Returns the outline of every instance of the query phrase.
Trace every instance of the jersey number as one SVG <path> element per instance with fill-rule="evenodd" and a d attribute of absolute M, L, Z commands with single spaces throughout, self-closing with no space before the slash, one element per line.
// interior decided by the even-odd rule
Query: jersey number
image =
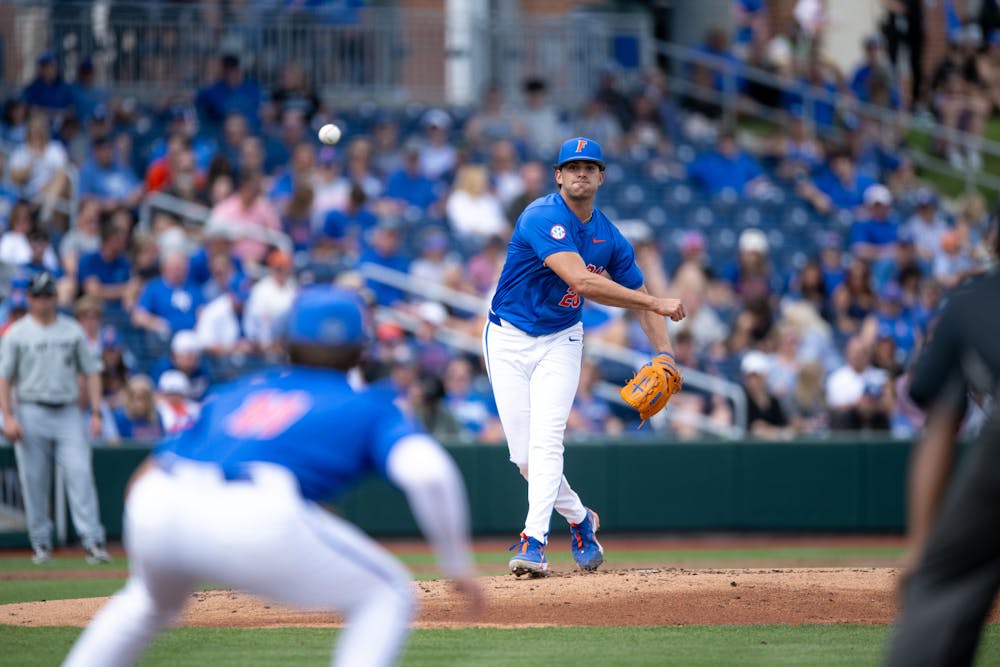
<path fill-rule="evenodd" d="M 568 288 L 565 294 L 559 302 L 559 306 L 570 308 L 578 308 L 581 303 L 581 298 L 572 288 Z M 603 271 L 604 267 L 597 267 L 590 263 L 586 268 L 591 273 L 599 274 Z"/>
<path fill-rule="evenodd" d="M 289 391 L 265 390 L 252 393 L 243 402 L 225 421 L 225 431 L 228 435 L 239 438 L 264 440 L 273 438 L 286 430 L 306 413 L 312 405 L 312 398 L 304 391 Z"/>

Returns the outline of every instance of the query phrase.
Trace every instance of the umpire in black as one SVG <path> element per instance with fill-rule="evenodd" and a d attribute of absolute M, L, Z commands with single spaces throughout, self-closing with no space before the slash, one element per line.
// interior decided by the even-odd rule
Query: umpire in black
<path fill-rule="evenodd" d="M 887 664 L 892 667 L 971 665 L 983 626 L 1000 584 L 1000 406 L 1000 271 L 995 269 L 955 290 L 942 311 L 928 343 L 912 371 L 909 395 L 927 414 L 924 435 L 914 449 L 910 465 L 908 506 L 910 549 L 902 586 L 902 611 L 890 643 Z M 988 415 L 985 423 L 953 480 L 949 485 L 958 432 L 970 397 L 984 406 Z M 995 221 L 992 238 L 995 253 L 1000 257 L 1000 235 Z"/>

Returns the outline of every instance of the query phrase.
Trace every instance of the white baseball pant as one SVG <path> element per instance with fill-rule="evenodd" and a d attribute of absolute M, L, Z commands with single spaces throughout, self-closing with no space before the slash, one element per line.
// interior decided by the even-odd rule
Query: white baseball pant
<path fill-rule="evenodd" d="M 125 587 L 100 610 L 69 653 L 63 667 L 116 667 L 134 664 L 158 632 L 178 618 L 197 583 L 206 582 L 237 588 L 274 601 L 307 609 L 341 611 L 347 624 L 338 641 L 332 664 L 342 666 L 395 664 L 416 609 L 409 574 L 398 561 L 358 529 L 299 496 L 297 481 L 284 467 L 255 463 L 249 480 L 225 481 L 216 465 L 186 462 L 174 464 L 169 472 L 154 466 L 134 483 L 125 506 L 125 545 L 130 558 L 130 575 Z"/>
<path fill-rule="evenodd" d="M 565 429 L 579 383 L 583 349 L 583 325 L 578 323 L 560 332 L 533 337 L 501 318 L 500 325 L 490 320 L 485 327 L 483 341 L 486 364 L 500 418 L 508 443 L 510 458 L 528 482 L 528 511 L 524 528 L 525 534 L 546 544 L 553 509 L 573 524 L 586 519 L 587 510 L 563 474 Z"/>

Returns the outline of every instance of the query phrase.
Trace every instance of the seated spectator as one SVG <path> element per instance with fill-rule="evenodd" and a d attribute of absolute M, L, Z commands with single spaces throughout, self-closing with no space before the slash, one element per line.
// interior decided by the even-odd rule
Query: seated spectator
<path fill-rule="evenodd" d="M 577 135 L 591 138 L 599 143 L 607 155 L 614 156 L 621 153 L 624 134 L 623 128 L 619 120 L 607 106 L 604 99 L 595 96 L 585 102 L 579 114 L 573 123 L 573 133 Z"/>
<path fill-rule="evenodd" d="M 434 301 L 425 301 L 418 306 L 415 312 L 419 323 L 411 341 L 413 353 L 419 372 L 423 375 L 442 377 L 447 365 L 454 356 L 454 350 L 439 339 L 439 332 L 448 320 L 447 309 L 441 304 Z"/>
<path fill-rule="evenodd" d="M 858 173 L 853 157 L 847 149 L 842 148 L 831 152 L 828 158 L 828 169 L 821 170 L 811 183 L 803 182 L 798 185 L 798 193 L 820 213 L 825 214 L 841 210 L 852 210 L 862 205 L 865 191 L 875 182 L 870 178 Z"/>
<path fill-rule="evenodd" d="M 500 202 L 489 188 L 488 172 L 485 167 L 478 165 L 464 165 L 458 169 L 452 191 L 447 198 L 446 210 L 449 226 L 458 237 L 477 248 L 481 246 L 488 237 L 496 235 L 509 236 L 511 230 Z"/>
<path fill-rule="evenodd" d="M 103 365 L 101 376 L 105 401 L 113 408 L 117 408 L 121 404 L 123 397 L 122 393 L 126 387 L 131 373 L 131 369 L 135 364 L 132 353 L 124 347 L 116 329 L 113 325 L 106 325 L 101 328 L 100 337 L 100 355 Z"/>
<path fill-rule="evenodd" d="M 517 198 L 522 194 L 524 187 L 518 161 L 518 154 L 515 145 L 510 141 L 503 140 L 494 142 L 490 147 L 490 153 L 488 169 L 488 180 L 492 185 L 492 189 L 504 210 Z"/>
<path fill-rule="evenodd" d="M 52 51 L 45 51 L 36 60 L 36 76 L 25 88 L 22 92 L 22 97 L 31 109 L 41 111 L 52 117 L 60 116 L 74 107 L 74 100 L 71 88 L 63 79 L 56 56 Z"/>
<path fill-rule="evenodd" d="M 601 379 L 600 369 L 593 360 L 584 359 L 581 368 L 580 381 L 566 425 L 566 434 L 572 436 L 611 436 L 620 435 L 624 429 L 623 422 L 612 414 L 611 406 L 608 400 L 595 394 L 594 388 Z"/>
<path fill-rule="evenodd" d="M 70 87 L 73 101 L 74 115 L 80 122 L 85 123 L 91 119 L 101 109 L 106 109 L 109 102 L 111 93 L 108 88 L 97 83 L 94 62 L 92 57 L 88 56 L 79 62 L 75 81 Z"/>
<path fill-rule="evenodd" d="M 521 194 L 512 201 L 505 211 L 505 216 L 508 221 L 516 221 L 527 206 L 536 199 L 546 194 L 551 172 L 538 162 L 526 162 L 521 165 L 520 173 L 523 190 Z"/>
<path fill-rule="evenodd" d="M 100 299 L 111 307 L 126 308 L 131 305 L 124 300 L 132 277 L 131 265 L 126 253 L 127 233 L 107 219 L 101 224 L 100 235 L 100 246 L 97 251 L 83 255 L 80 259 L 77 280 L 82 292 Z"/>
<path fill-rule="evenodd" d="M 882 396 L 882 388 L 887 379 L 885 372 L 871 366 L 872 350 L 870 344 L 860 337 L 856 336 L 848 340 L 846 351 L 846 363 L 828 377 L 826 385 L 826 402 L 831 412 L 830 425 L 833 430 L 859 430 L 877 422 L 876 405 Z M 886 431 L 889 423 L 886 417 Z"/>
<path fill-rule="evenodd" d="M 212 210 L 210 217 L 233 229 L 235 238 L 234 253 L 248 271 L 264 261 L 269 247 L 269 235 L 281 231 L 281 221 L 277 210 L 263 194 L 263 175 L 259 172 L 241 172 L 237 191 L 219 203 Z"/>
<path fill-rule="evenodd" d="M 221 357 L 237 353 L 252 352 L 253 346 L 244 336 L 241 322 L 249 290 L 230 289 L 215 296 L 199 311 L 195 330 L 201 349 L 206 353 L 214 356 Z"/>
<path fill-rule="evenodd" d="M 940 242 L 940 252 L 935 258 L 932 270 L 933 277 L 944 289 L 950 289 L 958 285 L 965 279 L 980 272 L 981 268 L 971 256 L 970 250 L 955 230 L 948 230 L 942 234 Z"/>
<path fill-rule="evenodd" d="M 344 169 L 346 178 L 354 185 L 361 186 L 369 200 L 374 200 L 381 196 L 383 188 L 383 180 L 375 173 L 373 164 L 374 156 L 374 149 L 370 140 L 366 137 L 356 137 L 349 144 L 346 151 L 345 167 Z"/>
<path fill-rule="evenodd" d="M 367 205 L 368 198 L 363 188 L 357 185 L 351 185 L 346 206 L 343 210 L 334 209 L 329 211 L 324 218 L 322 227 L 323 235 L 331 239 L 338 240 L 347 251 L 358 253 L 361 239 L 378 224 L 377 218 Z"/>
<path fill-rule="evenodd" d="M 201 305 L 201 290 L 188 281 L 189 260 L 187 254 L 180 250 L 172 250 L 164 255 L 161 261 L 161 275 L 149 281 L 143 288 L 132 315 L 132 321 L 135 326 L 158 335 L 165 340 L 171 338 L 174 332 L 186 329 L 193 329 L 196 323 L 197 312 Z"/>
<path fill-rule="evenodd" d="M 40 198 L 50 201 L 67 194 L 69 185 L 67 171 L 69 160 L 66 150 L 60 143 L 52 139 L 48 119 L 43 115 L 34 115 L 28 120 L 26 141 L 11 152 L 8 164 L 8 176 L 12 184 L 18 188 L 23 197 L 33 200 Z"/>
<path fill-rule="evenodd" d="M 144 443 L 154 443 L 166 434 L 157 408 L 151 379 L 147 376 L 139 374 L 130 378 L 125 388 L 123 405 L 114 410 L 114 422 L 121 439 Z"/>
<path fill-rule="evenodd" d="M 436 183 L 421 172 L 420 161 L 420 145 L 413 141 L 409 141 L 404 144 L 402 154 L 402 163 L 399 169 L 390 175 L 383 193 L 383 197 L 397 208 L 397 213 L 401 213 L 404 207 L 414 207 L 425 213 L 440 200 L 441 196 Z"/>
<path fill-rule="evenodd" d="M 460 427 L 454 416 L 444 403 L 444 388 L 441 379 L 436 376 L 425 376 L 409 384 L 406 395 L 406 406 L 407 410 L 427 432 L 437 438 L 443 438 L 452 439 L 460 436 Z"/>
<path fill-rule="evenodd" d="M 767 154 L 778 163 L 775 172 L 778 178 L 787 182 L 794 182 L 800 179 L 809 177 L 824 161 L 824 149 L 816 137 L 813 127 L 805 117 L 801 109 L 795 107 L 789 115 L 787 126 L 782 129 L 771 139 Z"/>
<path fill-rule="evenodd" d="M 409 271 L 410 259 L 402 250 L 401 246 L 402 236 L 401 222 L 397 219 L 387 217 L 380 220 L 375 228 L 371 230 L 369 242 L 361 254 L 358 264 L 370 263 L 404 273 Z M 366 286 L 374 293 L 377 303 L 381 305 L 390 305 L 407 300 L 407 295 L 403 290 L 371 279 Z"/>
<path fill-rule="evenodd" d="M 688 174 L 694 183 L 713 196 L 728 190 L 737 195 L 747 193 L 759 184 L 765 183 L 766 179 L 760 166 L 752 156 L 739 148 L 733 131 L 723 131 L 720 135 L 715 149 L 699 155 L 688 169 Z"/>
<path fill-rule="evenodd" d="M 420 172 L 433 181 L 449 180 L 456 165 L 458 157 L 456 150 L 449 140 L 449 134 L 452 124 L 452 120 L 448 112 L 441 109 L 431 109 L 425 113 L 422 119 L 423 130 L 420 153 Z"/>
<path fill-rule="evenodd" d="M 905 228 L 912 237 L 919 260 L 926 266 L 930 266 L 940 250 L 940 241 L 942 234 L 949 228 L 946 222 L 939 213 L 937 195 L 929 188 L 922 188 L 916 192 L 914 200 L 916 207 L 915 212 L 905 224 Z"/>
<path fill-rule="evenodd" d="M 210 217 L 203 230 L 201 247 L 190 257 L 189 270 L 189 278 L 191 282 L 204 288 L 213 277 L 211 263 L 213 258 L 220 255 L 228 257 L 232 264 L 233 269 L 240 277 L 244 276 L 241 263 L 234 253 L 234 238 L 235 230 L 218 219 Z"/>
<path fill-rule="evenodd" d="M 900 94 L 897 84 L 894 80 L 890 66 L 884 56 L 881 37 L 873 34 L 866 37 L 863 42 L 864 52 L 864 62 L 856 68 L 851 78 L 850 88 L 856 99 L 864 103 L 896 109 L 900 108 Z"/>
<path fill-rule="evenodd" d="M 311 122 L 316 114 L 321 109 L 321 104 L 315 89 L 306 76 L 306 72 L 302 65 L 296 62 L 285 63 L 281 70 L 281 78 L 276 88 L 271 92 L 270 101 L 279 114 L 285 110 L 294 109 L 302 112 L 308 122 Z"/>
<path fill-rule="evenodd" d="M 79 261 L 82 256 L 100 250 L 100 228 L 99 205 L 97 201 L 92 199 L 82 199 L 79 205 L 73 227 L 68 230 L 59 241 L 58 255 L 65 273 L 75 281 L 78 281 L 78 275 Z"/>
<path fill-rule="evenodd" d="M 154 380 L 158 382 L 165 372 L 178 371 L 184 374 L 189 386 L 187 396 L 195 400 L 202 400 L 210 384 L 209 369 L 202 356 L 202 349 L 199 336 L 192 330 L 182 330 L 176 332 L 171 341 L 168 355 L 161 358 L 157 361 L 152 373 Z"/>
<path fill-rule="evenodd" d="M 195 100 L 199 116 L 205 127 L 210 131 L 220 129 L 227 114 L 236 112 L 243 115 L 254 128 L 258 122 L 259 107 L 263 98 L 259 85 L 254 81 L 244 78 L 238 54 L 228 53 L 221 56 L 220 63 L 219 76 L 214 82 L 198 91 Z"/>
<path fill-rule="evenodd" d="M 505 103 L 501 86 L 496 83 L 490 83 L 483 92 L 479 106 L 466 121 L 463 128 L 463 136 L 470 146 L 481 150 L 495 141 L 504 140 L 522 142 L 525 135 L 525 129 L 514 109 Z"/>
<path fill-rule="evenodd" d="M 845 337 L 857 334 L 865 318 L 875 310 L 876 298 L 871 274 L 870 265 L 862 260 L 854 258 L 849 266 L 843 283 L 836 288 L 832 296 L 832 305 L 834 316 L 834 325 L 838 334 Z"/>
<path fill-rule="evenodd" d="M 287 314 L 298 291 L 298 284 L 293 274 L 291 256 L 287 251 L 273 250 L 267 260 L 268 273 L 254 284 L 250 290 L 243 314 L 243 325 L 246 338 L 255 345 L 255 348 L 265 353 L 274 353 L 280 351 L 282 334 Z"/>
<path fill-rule="evenodd" d="M 109 138 L 101 138 L 93 142 L 91 155 L 80 170 L 79 190 L 82 196 L 96 199 L 103 210 L 110 210 L 118 207 L 135 208 L 144 193 L 144 186 L 125 161 L 116 158 L 114 142 Z"/>
<path fill-rule="evenodd" d="M 194 152 L 186 149 L 176 156 L 170 170 L 170 179 L 163 190 L 166 194 L 184 201 L 204 206 L 211 206 L 211 202 L 205 187 L 206 183 L 204 177 L 198 170 Z"/>
<path fill-rule="evenodd" d="M 103 346 L 102 329 L 103 303 L 98 299 L 85 295 L 76 300 L 73 309 L 74 316 L 84 332 L 85 338 L 85 346 L 93 353 L 99 357 Z"/>
<path fill-rule="evenodd" d="M 808 56 L 804 74 L 797 79 L 794 84 L 783 91 L 781 98 L 781 105 L 783 109 L 790 112 L 800 109 L 805 119 L 821 130 L 830 130 L 836 125 L 837 113 L 834 101 L 840 93 L 839 74 L 817 54 L 813 53 Z"/>
<path fill-rule="evenodd" d="M 876 286 L 882 286 L 891 276 L 892 264 L 898 241 L 898 224 L 891 209 L 892 195 L 886 187 L 878 183 L 867 188 L 864 195 L 865 210 L 852 225 L 848 242 L 852 255 L 870 263 Z"/>
<path fill-rule="evenodd" d="M 981 139 L 991 104 L 987 95 L 986 83 L 981 77 L 975 59 L 980 36 L 966 29 L 950 42 L 948 51 L 944 59 L 937 67 L 932 79 L 933 109 L 945 131 L 943 150 L 949 162 L 956 170 L 967 166 L 977 171 L 983 165 L 980 151 Z M 956 129 L 970 134 L 973 142 L 964 153 L 956 135 Z M 975 32 L 979 26 L 969 26 Z"/>
<path fill-rule="evenodd" d="M 918 343 L 918 330 L 911 314 L 903 305 L 903 293 L 898 283 L 893 282 L 886 285 L 881 292 L 875 312 L 870 315 L 863 327 L 863 334 L 869 340 L 890 339 L 894 344 L 893 352 L 899 356 L 896 360 L 897 365 L 905 362 Z"/>
<path fill-rule="evenodd" d="M 287 166 L 278 173 L 267 195 L 268 199 L 272 202 L 280 214 L 287 214 L 287 207 L 295 192 L 301 188 L 310 187 L 316 170 L 317 152 L 316 148 L 312 143 L 305 141 L 294 147 L 291 158 Z"/>
<path fill-rule="evenodd" d="M 491 393 L 477 388 L 474 382 L 473 367 L 469 360 L 463 357 L 457 357 L 449 362 L 443 378 L 445 393 L 444 401 L 450 412 L 454 415 L 460 426 L 460 434 L 462 438 L 483 442 L 492 442 L 502 438 L 502 430 Z"/>
<path fill-rule="evenodd" d="M 501 236 L 491 236 L 480 251 L 471 257 L 467 263 L 466 268 L 473 287 L 477 295 L 484 296 L 496 286 L 506 255 L 506 242 Z"/>
<path fill-rule="evenodd" d="M 839 285 L 843 282 L 845 275 L 844 257 L 840 235 L 835 232 L 828 232 L 821 235 L 819 239 L 819 257 L 826 293 L 831 296 Z"/>
<path fill-rule="evenodd" d="M 732 286 L 737 296 L 745 301 L 754 298 L 768 298 L 777 291 L 774 284 L 775 277 L 772 271 L 769 255 L 769 243 L 764 232 L 755 228 L 748 228 L 741 232 L 738 243 L 737 261 L 728 267 L 725 277 Z"/>
<path fill-rule="evenodd" d="M 791 425 L 799 435 L 815 436 L 824 434 L 828 427 L 828 416 L 824 396 L 823 382 L 825 373 L 823 365 L 818 362 L 805 362 L 799 367 L 792 392 L 784 400 L 784 411 L 788 416 Z"/>
<path fill-rule="evenodd" d="M 442 285 L 450 266 L 460 262 L 461 258 L 450 252 L 450 241 L 448 235 L 442 230 L 433 228 L 424 233 L 420 243 L 419 256 L 414 259 L 410 265 L 409 272 L 418 283 L 424 285 Z"/>
<path fill-rule="evenodd" d="M 171 370 L 162 374 L 157 384 L 156 410 L 165 435 L 171 435 L 191 428 L 196 423 L 200 410 L 199 404 L 189 398 L 190 386 L 186 376 L 181 371 Z"/>
<path fill-rule="evenodd" d="M 744 355 L 741 364 L 744 391 L 747 398 L 747 421 L 745 427 L 750 435 L 759 438 L 782 439 L 790 438 L 793 434 L 779 400 L 769 391 L 766 378 L 772 368 L 768 355 L 752 349 Z"/>
<path fill-rule="evenodd" d="M 298 255 L 306 253 L 313 243 L 313 229 L 312 225 L 314 192 L 311 186 L 306 184 L 297 186 L 285 206 L 281 221 L 284 233 L 291 239 L 293 252 Z"/>
<path fill-rule="evenodd" d="M 827 281 L 820 261 L 815 259 L 809 259 L 789 284 L 788 293 L 796 298 L 808 302 L 826 321 L 832 321 L 833 317 L 829 294 L 827 290 Z"/>
<path fill-rule="evenodd" d="M 515 119 L 525 128 L 525 144 L 530 157 L 546 159 L 557 151 L 559 144 L 567 134 L 558 109 L 550 100 L 548 83 L 540 77 L 530 77 L 522 83 L 523 105 L 516 113 Z"/>

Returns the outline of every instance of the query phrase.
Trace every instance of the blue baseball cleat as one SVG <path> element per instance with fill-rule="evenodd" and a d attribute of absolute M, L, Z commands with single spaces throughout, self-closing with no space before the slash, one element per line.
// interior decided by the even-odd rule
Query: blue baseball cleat
<path fill-rule="evenodd" d="M 578 524 L 570 523 L 571 537 L 571 550 L 576 564 L 582 569 L 588 571 L 595 571 L 603 562 L 603 548 L 597 540 L 595 535 L 599 528 L 599 517 L 596 512 L 588 508 L 586 518 Z"/>
<path fill-rule="evenodd" d="M 521 533 L 521 538 L 519 542 L 511 546 L 508 551 L 518 550 L 516 554 L 509 562 L 510 571 L 517 577 L 526 574 L 534 578 L 548 576 L 548 564 L 544 552 L 544 544 L 534 538 Z"/>

